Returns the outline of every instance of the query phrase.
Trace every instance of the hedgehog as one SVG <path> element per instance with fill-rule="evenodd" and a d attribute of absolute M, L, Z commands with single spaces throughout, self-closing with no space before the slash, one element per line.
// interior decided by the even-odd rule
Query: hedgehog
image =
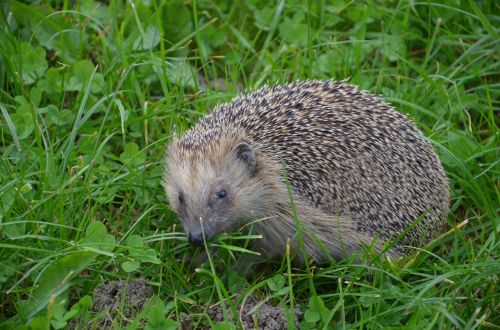
<path fill-rule="evenodd" d="M 218 233 L 235 231 L 245 226 L 263 238 L 254 242 L 254 248 L 268 258 L 278 258 L 284 255 L 288 245 L 300 265 L 307 258 L 319 263 L 334 259 L 339 260 L 370 249 L 393 258 L 403 257 L 409 249 L 426 243 L 443 230 L 449 208 L 449 194 L 447 177 L 433 148 L 413 122 L 378 97 L 344 81 L 326 80 L 297 82 L 263 88 L 237 97 L 228 103 L 217 106 L 181 137 L 173 137 L 166 154 L 163 184 L 171 208 L 176 212 L 191 244 L 199 246 Z"/>

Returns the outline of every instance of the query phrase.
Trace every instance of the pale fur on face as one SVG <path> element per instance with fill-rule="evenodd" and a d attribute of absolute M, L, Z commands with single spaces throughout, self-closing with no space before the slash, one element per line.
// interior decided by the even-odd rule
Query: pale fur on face
<path fill-rule="evenodd" d="M 205 143 L 203 147 L 193 148 L 184 146 L 181 141 L 174 141 L 170 147 L 166 159 L 166 174 L 163 182 L 170 204 L 179 217 L 182 225 L 187 233 L 199 232 L 202 228 L 206 239 L 220 232 L 235 230 L 246 222 L 263 216 L 271 205 L 261 202 L 272 199 L 274 183 L 265 181 L 266 176 L 259 175 L 266 160 L 260 158 L 258 153 L 238 137 L 219 136 Z M 248 147 L 252 154 L 249 159 L 241 155 L 242 146 Z M 219 199 L 216 193 L 222 189 L 227 190 L 227 198 Z"/>

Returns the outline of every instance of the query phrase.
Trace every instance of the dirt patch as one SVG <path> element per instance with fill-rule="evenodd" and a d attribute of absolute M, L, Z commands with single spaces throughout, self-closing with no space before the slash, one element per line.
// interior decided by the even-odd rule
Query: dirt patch
<path fill-rule="evenodd" d="M 133 281 L 124 281 L 120 280 L 107 282 L 95 288 L 93 295 L 94 304 L 92 311 L 101 315 L 97 324 L 93 324 L 100 329 L 112 329 L 125 326 L 142 310 L 153 294 L 153 290 L 147 286 L 145 279 L 140 279 Z M 287 319 L 285 311 L 282 307 L 276 307 L 267 302 L 263 303 L 251 295 L 245 300 L 243 305 L 236 306 L 244 329 L 255 329 L 276 330 L 287 329 Z M 224 315 L 220 305 L 216 305 L 208 309 L 207 314 L 215 324 L 224 321 Z M 182 321 L 182 329 L 211 329 L 206 325 L 200 325 L 193 322 L 193 316 L 187 316 Z M 294 313 L 294 322 L 297 328 L 299 324 L 299 318 L 302 314 L 299 308 L 295 306 Z M 231 317 L 233 313 L 226 313 Z M 236 296 L 234 303 L 239 299 Z M 236 324 L 235 319 L 232 323 Z M 225 309 L 229 311 L 229 307 Z"/>
<path fill-rule="evenodd" d="M 127 320 L 131 319 L 142 310 L 144 306 L 153 294 L 153 290 L 147 286 L 144 279 L 132 281 L 124 281 L 120 280 L 107 282 L 95 288 L 94 293 L 94 299 L 93 312 L 105 315 L 98 324 L 99 328 L 107 328 L 114 327 L 118 324 L 122 326 L 128 324 Z"/>
<path fill-rule="evenodd" d="M 243 306 L 239 305 L 237 308 L 244 329 L 284 330 L 288 328 L 288 323 L 285 311 L 282 307 L 276 307 L 267 302 L 262 303 L 253 297 L 248 297 Z M 214 323 L 225 321 L 222 309 L 220 305 L 216 305 L 208 310 L 208 314 Z M 294 310 L 294 319 L 295 327 L 298 327 L 299 323 L 299 318 L 302 314 L 302 313 L 297 305 Z M 182 328 L 186 330 L 189 329 L 193 329 L 191 325 L 192 318 L 188 317 L 182 321 Z M 201 329 L 211 329 L 207 326 L 202 326 Z"/>

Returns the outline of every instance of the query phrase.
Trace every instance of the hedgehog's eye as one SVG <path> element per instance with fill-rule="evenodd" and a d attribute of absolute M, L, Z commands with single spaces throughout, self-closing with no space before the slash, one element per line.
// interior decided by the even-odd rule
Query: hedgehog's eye
<path fill-rule="evenodd" d="M 184 204 L 185 201 L 184 196 L 182 192 L 180 192 L 178 196 L 178 199 L 181 204 Z"/>
<path fill-rule="evenodd" d="M 223 199 L 227 197 L 228 195 L 228 194 L 227 190 L 223 189 L 221 189 L 217 191 L 217 196 L 219 199 Z"/>

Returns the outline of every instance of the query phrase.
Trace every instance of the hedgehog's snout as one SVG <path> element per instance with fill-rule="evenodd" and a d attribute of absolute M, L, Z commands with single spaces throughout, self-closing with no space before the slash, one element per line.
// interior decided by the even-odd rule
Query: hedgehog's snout
<path fill-rule="evenodd" d="M 203 236 L 201 231 L 190 231 L 188 235 L 188 240 L 191 245 L 198 247 L 203 245 Z"/>

